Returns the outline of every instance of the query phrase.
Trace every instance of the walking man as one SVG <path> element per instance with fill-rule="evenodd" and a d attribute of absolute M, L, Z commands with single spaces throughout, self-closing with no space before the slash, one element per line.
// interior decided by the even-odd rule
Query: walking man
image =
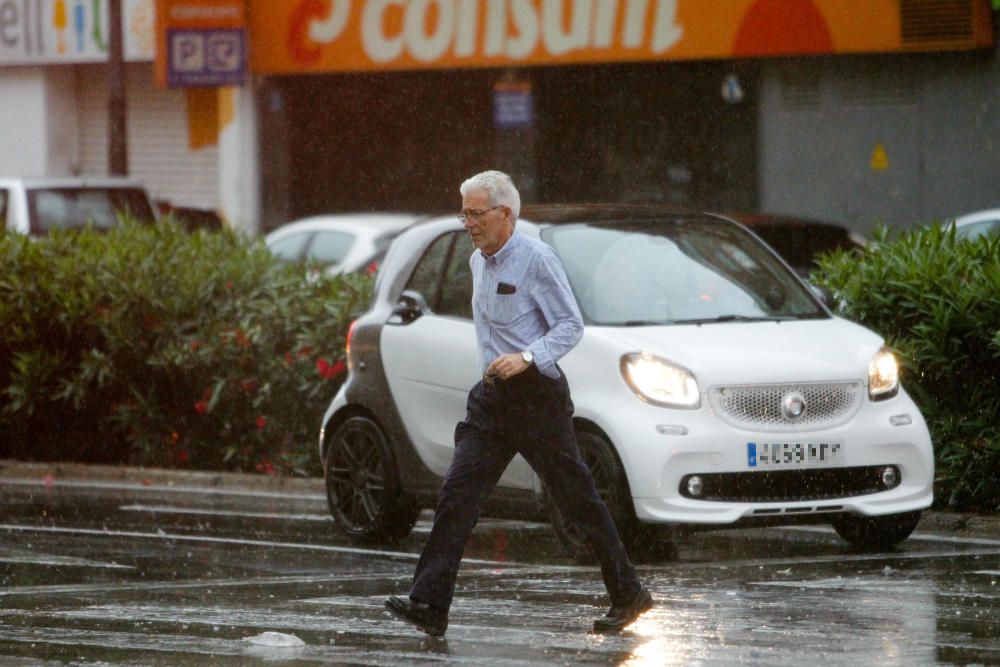
<path fill-rule="evenodd" d="M 462 554 L 483 506 L 512 458 L 520 452 L 540 477 L 564 516 L 581 526 L 601 566 L 603 579 L 611 599 L 611 609 L 594 623 L 595 632 L 619 631 L 653 606 L 652 596 L 638 580 L 607 507 L 597 493 L 590 471 L 581 460 L 572 425 L 573 405 L 566 380 L 557 363 L 582 338 L 583 322 L 560 261 L 549 246 L 516 230 L 521 198 L 509 176 L 496 170 L 473 175 L 461 185 L 463 222 L 476 249 L 470 260 L 473 278 L 473 316 L 483 377 L 469 392 L 466 418 L 456 426 L 454 457 L 440 492 L 433 527 L 417 566 L 408 598 L 392 596 L 384 603 L 391 613 L 432 636 L 444 635 Z"/>

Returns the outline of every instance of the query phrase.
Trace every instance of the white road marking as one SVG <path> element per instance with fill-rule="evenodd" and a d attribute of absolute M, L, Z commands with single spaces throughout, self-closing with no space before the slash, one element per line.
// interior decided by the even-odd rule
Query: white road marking
<path fill-rule="evenodd" d="M 322 493 L 302 493 L 251 491 L 193 486 L 169 486 L 152 484 L 148 485 L 142 484 L 95 481 L 56 480 L 51 483 L 52 488 L 68 488 L 108 490 L 139 491 L 150 493 L 171 493 L 193 495 L 229 496 L 251 498 L 273 498 L 287 500 L 312 500 L 320 502 L 326 502 L 326 496 Z M 50 487 L 39 480 L 7 479 L 0 481 L 0 485 L 38 487 L 45 489 Z"/>
<path fill-rule="evenodd" d="M 394 577 L 404 576 L 390 572 L 381 572 L 367 573 L 362 572 L 342 575 L 313 575 L 266 577 L 257 577 L 246 579 L 208 579 L 192 580 L 116 583 L 95 583 L 25 586 L 0 589 L 0 597 L 53 595 L 60 594 L 106 593 L 139 591 L 204 589 L 208 590 L 249 586 L 259 587 L 275 585 L 310 584 L 334 583 L 340 581 L 354 582 L 368 580 L 388 580 Z M 15 611 L 7 611 L 0 609 L 0 616 L 22 613 Z"/>
<path fill-rule="evenodd" d="M 183 507 L 134 504 L 119 506 L 119 511 L 138 512 L 144 512 L 154 514 L 168 514 L 225 517 L 239 517 L 269 519 L 278 519 L 298 521 L 329 522 L 334 521 L 329 514 L 308 514 L 249 512 L 191 508 Z"/>
<path fill-rule="evenodd" d="M 0 524 L 0 529 L 16 532 L 27 532 L 108 537 L 125 537 L 141 539 L 195 542 L 238 545 L 243 546 L 305 550 L 361 555 L 407 560 L 418 560 L 421 554 L 415 553 L 326 545 L 217 537 L 159 532 L 120 531 L 99 529 L 65 528 L 54 526 L 35 526 L 15 524 Z M 509 561 L 500 561 L 464 558 L 464 563 L 482 566 L 507 567 L 522 567 L 526 564 Z"/>
<path fill-rule="evenodd" d="M 942 535 L 924 532 L 913 532 L 905 541 L 921 541 L 950 543 L 973 544 L 984 546 L 1000 546 L 1000 539 L 996 539 Z M 835 531 L 831 528 L 816 526 L 786 526 L 778 529 L 799 532 L 804 532 L 821 533 L 835 535 Z"/>
<path fill-rule="evenodd" d="M 0 563 L 6 563 L 20 565 L 29 564 L 29 565 L 82 567 L 112 569 L 136 569 L 132 566 L 114 563 L 109 563 L 78 558 L 45 554 L 13 555 L 0 554 Z"/>

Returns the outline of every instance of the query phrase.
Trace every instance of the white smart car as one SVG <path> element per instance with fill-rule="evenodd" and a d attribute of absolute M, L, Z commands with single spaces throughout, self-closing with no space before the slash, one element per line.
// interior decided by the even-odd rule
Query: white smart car
<path fill-rule="evenodd" d="M 657 526 L 720 527 L 808 522 L 832 524 L 844 539 L 863 547 L 887 547 L 906 538 L 932 500 L 934 460 L 929 432 L 917 407 L 900 385 L 896 361 L 878 334 L 831 314 L 811 288 L 749 230 L 724 217 L 643 207 L 564 206 L 525 208 L 517 228 L 551 245 L 562 259 L 587 326 L 581 343 L 559 363 L 571 386 L 579 446 L 630 550 L 639 551 L 655 542 Z M 480 379 L 471 313 L 470 240 L 455 218 L 440 218 L 408 228 L 392 245 L 379 274 L 371 309 L 353 324 L 348 343 L 349 376 L 324 416 L 320 444 L 331 511 L 339 527 L 352 536 L 390 540 L 408 534 L 420 509 L 432 506 L 451 459 L 455 424 L 465 417 L 467 391 Z M 578 535 L 547 502 L 544 486 L 523 459 L 517 456 L 505 473 L 485 512 L 524 517 L 547 513 L 565 547 L 576 556 L 586 555 Z"/>

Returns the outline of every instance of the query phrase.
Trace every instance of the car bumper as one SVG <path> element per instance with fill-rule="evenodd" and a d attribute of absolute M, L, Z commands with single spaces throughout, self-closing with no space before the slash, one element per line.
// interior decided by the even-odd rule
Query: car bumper
<path fill-rule="evenodd" d="M 722 422 L 707 405 L 692 411 L 662 409 L 632 399 L 623 401 L 599 416 L 600 425 L 616 446 L 628 476 L 637 516 L 643 522 L 727 525 L 760 518 L 772 521 L 814 514 L 853 513 L 868 516 L 885 515 L 924 509 L 932 505 L 934 464 L 930 435 L 923 419 L 911 399 L 904 392 L 883 403 L 866 402 L 850 421 L 836 428 L 802 431 L 744 431 Z M 843 459 L 833 466 L 794 464 L 766 469 L 749 464 L 748 443 L 774 443 L 843 443 Z M 692 474 L 712 481 L 713 488 L 728 498 L 708 500 L 689 497 L 680 488 Z M 899 472 L 900 485 L 890 488 L 865 482 L 886 466 L 894 466 Z"/>

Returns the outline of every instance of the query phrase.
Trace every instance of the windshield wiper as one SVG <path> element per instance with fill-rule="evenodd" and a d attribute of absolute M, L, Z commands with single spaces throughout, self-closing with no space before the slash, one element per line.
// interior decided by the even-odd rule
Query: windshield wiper
<path fill-rule="evenodd" d="M 624 322 L 622 326 L 628 327 L 651 326 L 661 326 L 674 323 L 672 321 L 654 320 L 629 320 Z"/>
<path fill-rule="evenodd" d="M 698 318 L 675 320 L 671 324 L 694 324 L 698 325 L 710 323 L 743 322 L 755 322 L 786 321 L 798 318 L 794 316 L 750 316 L 731 314 L 726 314 L 715 317 L 707 318 Z"/>

